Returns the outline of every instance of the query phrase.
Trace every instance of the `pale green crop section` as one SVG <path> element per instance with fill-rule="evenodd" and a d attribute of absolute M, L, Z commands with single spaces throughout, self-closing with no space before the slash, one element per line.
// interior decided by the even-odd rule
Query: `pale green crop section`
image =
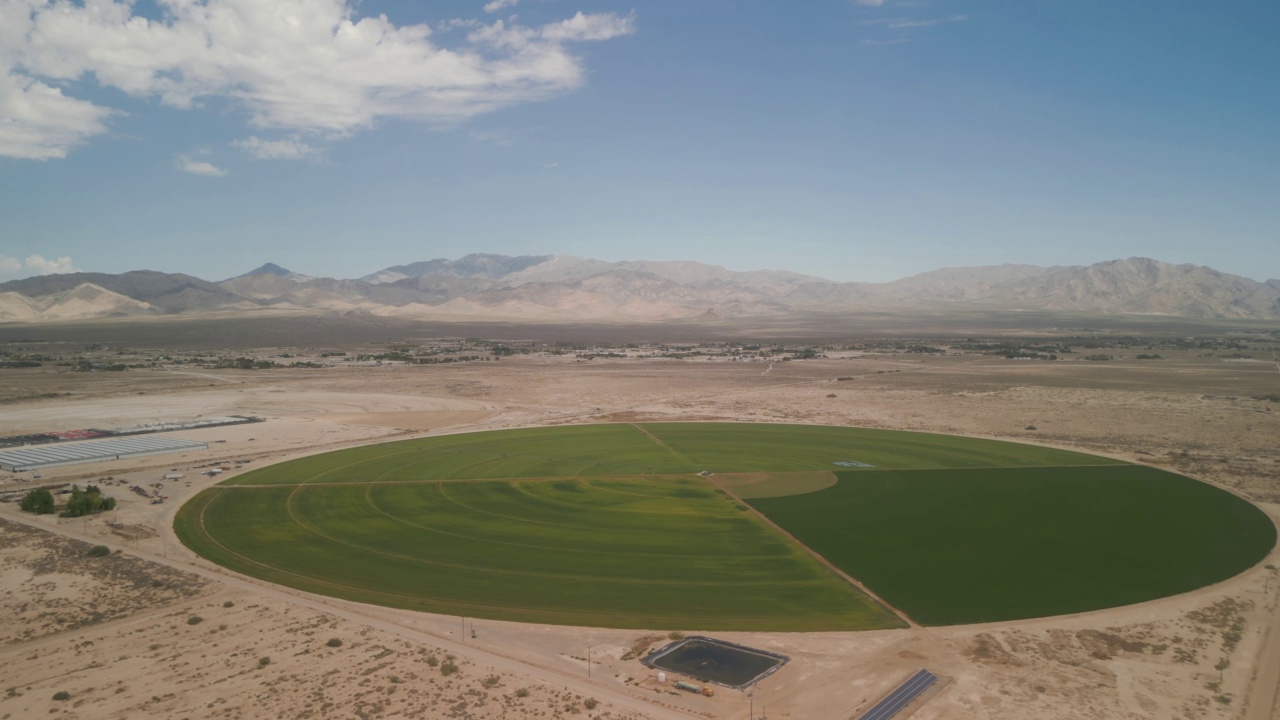
<path fill-rule="evenodd" d="M 789 477 L 822 490 L 793 498 L 750 501 L 840 566 L 929 622 L 948 617 L 934 609 L 960 602 L 921 577 L 903 585 L 873 560 L 919 537 L 915 558 L 937 556 L 939 538 L 918 530 L 944 511 L 913 493 L 887 493 L 897 505 L 873 514 L 896 521 L 881 528 L 853 510 L 825 506 L 856 478 L 877 479 L 891 489 L 919 474 L 930 478 L 929 493 L 952 498 L 941 505 L 961 514 L 988 510 L 959 504 L 998 467 L 1025 479 L 996 494 L 1007 517 L 1023 517 L 1021 490 L 1037 487 L 1041 475 L 1064 479 L 1056 492 L 1085 492 L 1097 483 L 1071 482 L 1135 466 L 1074 452 L 973 438 L 839 427 L 721 423 L 663 423 L 553 427 L 440 436 L 333 452 L 257 469 L 198 495 L 180 510 L 175 527 L 183 542 L 208 558 L 244 573 L 310 591 L 369 602 L 457 615 L 538 622 L 646 628 L 797 630 L 867 629 L 899 626 L 898 618 L 715 486 L 717 475 L 760 474 L 774 495 L 784 495 Z M 1060 567 L 1097 567 L 1058 548 L 1043 559 L 1046 574 Z M 988 600 L 967 617 L 998 619 L 1006 612 Z M 926 563 L 916 560 L 889 565 L 911 579 Z M 841 485 L 812 480 L 838 470 Z M 948 569 L 962 579 L 970 574 L 962 564 Z M 963 533 L 943 545 L 965 548 Z M 927 586 L 933 606 L 916 596 Z M 1085 547 L 1066 538 L 1062 547 Z"/>
<path fill-rule="evenodd" d="M 842 470 L 841 462 L 857 462 L 883 469 L 1055 466 L 1113 464 L 1117 461 L 1067 451 L 973 438 L 880 430 L 798 425 L 765 425 L 726 423 L 618 424 L 494 431 L 410 440 L 333 452 L 258 469 L 230 480 L 226 484 L 266 484 L 388 482 L 409 480 L 562 477 L 696 473 L 704 469 L 719 472 Z"/>
<path fill-rule="evenodd" d="M 184 542 L 206 556 L 243 573 L 303 589 L 368 602 L 453 614 L 537 622 L 634 627 L 747 628 L 784 630 L 859 629 L 896 626 L 894 617 L 700 478 L 607 479 L 413 482 L 214 488 L 183 508 L 177 525 Z"/>

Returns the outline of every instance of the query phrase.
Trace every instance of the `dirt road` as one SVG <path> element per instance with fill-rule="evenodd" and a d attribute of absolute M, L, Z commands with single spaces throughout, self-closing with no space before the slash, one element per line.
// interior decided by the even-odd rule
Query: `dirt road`
<path fill-rule="evenodd" d="M 1272 611 L 1264 643 L 1264 648 L 1258 658 L 1243 720 L 1274 720 L 1280 717 L 1280 597 L 1280 578 L 1272 580 L 1268 585 L 1269 590 L 1267 600 L 1271 603 Z"/>

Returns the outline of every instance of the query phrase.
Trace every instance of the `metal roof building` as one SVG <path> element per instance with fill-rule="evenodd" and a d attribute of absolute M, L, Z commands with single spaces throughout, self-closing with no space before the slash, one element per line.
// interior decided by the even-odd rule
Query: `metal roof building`
<path fill-rule="evenodd" d="M 106 440 L 32 446 L 0 452 L 0 469 L 11 471 L 22 471 L 64 465 L 129 458 L 207 448 L 205 443 L 156 436 L 140 437 L 136 436 Z"/>

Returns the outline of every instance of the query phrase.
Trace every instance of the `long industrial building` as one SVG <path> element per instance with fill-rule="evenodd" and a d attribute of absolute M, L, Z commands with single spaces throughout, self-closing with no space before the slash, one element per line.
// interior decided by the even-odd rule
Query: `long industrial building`
<path fill-rule="evenodd" d="M 155 436 L 134 436 L 107 440 L 34 446 L 0 452 L 0 469 L 11 471 L 25 471 L 57 466 L 145 456 L 208 448 L 205 443 Z"/>

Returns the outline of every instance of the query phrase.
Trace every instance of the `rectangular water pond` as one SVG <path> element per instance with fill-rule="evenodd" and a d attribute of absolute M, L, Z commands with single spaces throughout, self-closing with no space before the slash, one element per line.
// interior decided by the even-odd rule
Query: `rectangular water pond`
<path fill-rule="evenodd" d="M 702 636 L 692 636 L 668 645 L 652 653 L 642 660 L 646 666 L 681 674 L 702 681 L 737 689 L 755 683 L 774 672 L 789 660 L 787 656 Z"/>

